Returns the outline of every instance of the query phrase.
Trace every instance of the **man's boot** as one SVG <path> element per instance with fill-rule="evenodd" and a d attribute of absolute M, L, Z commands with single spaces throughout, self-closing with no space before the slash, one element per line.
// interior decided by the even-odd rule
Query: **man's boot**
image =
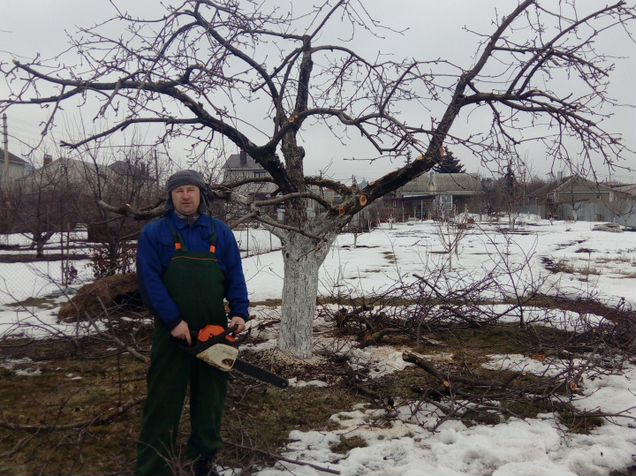
<path fill-rule="evenodd" d="M 219 476 L 219 473 L 215 469 L 216 450 L 215 452 L 202 456 L 195 460 L 193 464 L 194 476 Z"/>

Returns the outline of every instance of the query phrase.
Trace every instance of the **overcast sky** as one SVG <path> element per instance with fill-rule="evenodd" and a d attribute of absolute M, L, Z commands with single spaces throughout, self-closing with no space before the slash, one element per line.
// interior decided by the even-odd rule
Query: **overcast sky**
<path fill-rule="evenodd" d="M 472 65 L 477 45 L 475 36 L 463 30 L 464 26 L 483 32 L 491 32 L 495 9 L 502 15 L 513 9 L 517 2 L 509 0 L 446 0 L 442 2 L 415 0 L 374 0 L 363 2 L 374 16 L 388 26 L 407 30 L 404 35 L 387 34 L 386 40 L 367 41 L 355 46 L 373 57 L 377 52 L 388 53 L 420 59 L 446 58 L 467 68 Z M 73 31 L 75 25 L 88 26 L 111 16 L 113 11 L 108 1 L 102 0 L 0 0 L 0 59 L 6 61 L 13 56 L 23 59 L 32 58 L 36 52 L 47 58 L 65 49 L 67 40 L 65 30 Z M 396 164 L 342 161 L 341 157 L 373 157 L 373 150 L 351 143 L 343 146 L 316 131 L 313 135 L 309 132 L 302 135 L 308 151 L 307 172 L 312 173 L 326 169 L 333 178 L 346 180 L 353 174 L 361 178 L 373 179 L 391 170 Z M 620 103 L 636 104 L 636 47 L 623 35 L 611 34 L 598 46 L 613 54 L 625 56 L 626 60 L 620 61 L 611 77 L 612 93 Z M 38 122 L 44 117 L 34 108 L 12 108 L 9 112 L 10 151 L 22 154 L 26 148 L 21 142 L 34 143 L 39 136 Z M 624 142 L 632 149 L 636 149 L 636 111 L 632 108 L 617 108 L 608 128 L 623 135 Z M 551 163 L 540 156 L 540 149 L 529 146 L 524 154 L 532 159 L 531 172 L 541 175 L 549 171 Z M 155 16 L 159 9 L 157 0 L 136 0 L 132 2 L 117 2 L 122 5 L 134 5 L 136 12 L 150 12 Z M 469 117 L 461 116 L 453 129 L 470 130 L 481 119 L 477 114 Z M 486 172 L 475 158 L 458 153 L 468 172 Z M 636 181 L 636 156 L 632 155 L 624 165 L 632 169 L 631 179 Z M 577 4 L 590 3 L 601 4 L 595 0 L 577 0 Z M 424 124 L 428 122 L 430 111 L 422 111 Z M 7 94 L 4 84 L 0 82 L 0 96 Z M 64 139 L 62 130 L 57 130 L 57 139 Z M 630 177 L 630 172 L 618 172 L 619 176 Z M 174 156 L 179 158 L 179 150 L 171 150 Z M 631 33 L 636 35 L 632 24 Z M 230 147 L 228 152 L 236 152 Z"/>

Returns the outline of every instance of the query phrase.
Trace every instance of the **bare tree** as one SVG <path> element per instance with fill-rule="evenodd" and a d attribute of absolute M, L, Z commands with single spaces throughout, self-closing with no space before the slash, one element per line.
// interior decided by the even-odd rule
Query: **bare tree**
<path fill-rule="evenodd" d="M 250 219 L 259 215 L 258 206 L 285 203 L 285 224 L 260 215 L 262 222 L 274 226 L 282 242 L 285 270 L 280 348 L 303 358 L 312 355 L 312 322 L 315 312 L 319 268 L 338 232 L 363 208 L 438 164 L 443 145 L 461 144 L 487 161 L 518 154 L 516 148 L 527 140 L 527 126 L 541 125 L 544 131 L 537 136 L 555 161 L 573 161 L 575 156 L 590 162 L 598 155 L 612 165 L 624 151 L 619 139 L 602 128 L 603 106 L 614 104 L 607 91 L 612 60 L 594 49 L 596 38 L 610 29 L 620 28 L 635 19 L 634 7 L 621 1 L 585 12 L 577 11 L 573 1 L 549 2 L 522 0 L 508 15 L 494 18 L 494 30 L 488 34 L 476 33 L 480 41 L 473 65 L 462 67 L 441 59 L 428 61 L 369 59 L 350 48 L 347 40 L 325 42 L 330 24 L 349 25 L 352 36 L 360 31 L 387 33 L 359 2 L 351 0 L 323 0 L 301 15 L 283 12 L 267 3 L 230 0 L 184 0 L 177 6 L 169 6 L 156 18 L 141 19 L 117 9 L 114 19 L 69 37 L 72 52 L 82 58 L 75 66 L 60 57 L 46 64 L 38 58 L 30 62 L 1 63 L 12 93 L 0 103 L 0 109 L 23 104 L 53 105 L 45 130 L 54 122 L 63 101 L 91 98 L 101 104 L 97 116 L 111 118 L 107 126 L 91 135 L 66 143 L 71 148 L 102 139 L 135 124 L 162 125 L 161 142 L 181 135 L 202 148 L 216 136 L 234 144 L 263 166 L 279 189 L 274 198 L 251 203 Z M 304 161 L 309 157 L 299 135 L 319 122 L 329 127 L 337 141 L 346 141 L 349 133 L 354 131 L 376 149 L 379 158 L 399 157 L 414 149 L 419 157 L 358 190 L 321 177 L 304 176 Z M 450 132 L 460 114 L 484 107 L 492 113 L 489 126 L 463 137 Z M 441 111 L 439 116 L 421 119 L 431 126 L 412 125 L 400 118 L 401 107 L 420 102 L 427 111 Z M 343 197 L 340 205 L 327 203 L 311 190 L 311 186 L 331 188 Z M 306 200 L 318 201 L 325 211 L 315 216 L 307 216 Z M 260 105 L 268 121 L 260 124 L 246 109 Z M 568 77 L 567 90 L 558 87 L 557 77 Z M 238 195 L 217 191 L 219 196 L 235 200 Z M 121 24 L 122 35 L 111 34 L 116 24 Z M 571 144 L 579 144 L 575 155 Z"/>
<path fill-rule="evenodd" d="M 461 241 L 465 238 L 468 233 L 470 225 L 465 214 L 450 217 L 443 215 L 435 221 L 436 226 L 437 236 L 441 245 L 447 255 L 448 270 L 451 271 L 453 268 L 453 253 L 459 259 Z"/>
<path fill-rule="evenodd" d="M 150 170 L 157 165 L 152 150 L 145 150 L 139 147 L 132 147 L 116 150 L 117 156 L 111 151 L 97 147 L 84 150 L 84 157 L 90 160 L 84 164 L 84 179 L 88 200 L 77 210 L 88 227 L 88 238 L 93 248 L 91 259 L 94 275 L 98 278 L 124 272 L 129 272 L 134 265 L 135 245 L 134 241 L 141 227 L 139 223 L 126 216 L 112 217 L 104 207 L 98 205 L 102 202 L 129 204 L 137 209 L 149 208 L 158 202 L 155 175 Z"/>
<path fill-rule="evenodd" d="M 78 216 L 68 204 L 77 202 L 81 194 L 77 186 L 70 181 L 67 167 L 57 166 L 43 167 L 21 180 L 11 198 L 13 206 L 15 230 L 27 236 L 31 241 L 31 247 L 35 249 L 37 258 L 42 258 L 44 254 L 44 247 L 57 231 L 58 233 L 71 230 L 77 222 Z"/>

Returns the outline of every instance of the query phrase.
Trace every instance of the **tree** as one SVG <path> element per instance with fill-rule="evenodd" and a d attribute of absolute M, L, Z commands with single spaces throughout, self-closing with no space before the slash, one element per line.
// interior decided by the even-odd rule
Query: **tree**
<path fill-rule="evenodd" d="M 509 161 L 504 175 L 502 179 L 502 186 L 505 205 L 511 229 L 514 229 L 515 217 L 516 213 L 517 213 L 519 189 L 518 182 L 512 165 L 512 161 Z"/>
<path fill-rule="evenodd" d="M 282 243 L 285 270 L 279 348 L 303 358 L 312 354 L 312 323 L 315 312 L 319 268 L 337 234 L 360 210 L 440 163 L 444 144 L 461 144 L 485 162 L 516 155 L 518 146 L 527 139 L 526 126 L 543 125 L 548 131 L 537 136 L 554 160 L 571 161 L 570 146 L 576 140 L 585 158 L 599 156 L 611 164 L 624 153 L 619 139 L 602 128 L 602 105 L 613 104 L 606 88 L 612 65 L 607 57 L 593 49 L 598 35 L 634 20 L 634 8 L 621 2 L 578 13 L 573 2 L 522 1 L 506 16 L 496 18 L 491 34 L 482 34 L 473 65 L 462 68 L 442 59 L 423 61 L 385 59 L 384 54 L 370 60 L 349 47 L 348 40 L 328 41 L 331 24 L 348 25 L 351 34 L 377 32 L 377 42 L 387 33 L 359 2 L 344 0 L 320 2 L 304 14 L 282 12 L 269 3 L 228 0 L 183 0 L 178 7 L 167 6 L 165 12 L 152 19 L 135 18 L 118 9 L 114 19 L 69 37 L 72 52 L 82 58 L 74 66 L 60 57 L 47 64 L 41 60 L 5 62 L 1 67 L 12 93 L 0 103 L 0 109 L 22 105 L 52 106 L 45 128 L 54 122 L 63 102 L 89 99 L 100 104 L 98 115 L 108 119 L 107 126 L 86 137 L 64 143 L 69 148 L 100 140 L 136 124 L 162 125 L 161 141 L 168 142 L 178 135 L 204 147 L 219 135 L 253 157 L 267 171 L 279 190 L 268 200 L 245 200 L 230 187 L 216 188 L 217 195 L 227 200 L 243 200 L 251 207 L 245 218 L 256 218 L 274 228 Z M 325 178 L 304 175 L 305 161 L 320 154 L 304 150 L 301 133 L 319 124 L 326 125 L 338 141 L 346 141 L 354 130 L 384 158 L 402 157 L 411 149 L 418 157 L 358 190 Z M 464 136 L 450 132 L 457 118 L 481 107 L 491 114 L 489 126 Z M 434 116 L 412 124 L 401 118 L 402 107 L 419 103 Z M 285 224 L 259 214 L 259 205 L 285 205 Z M 312 186 L 330 188 L 342 196 L 342 202 L 334 206 L 312 191 Z M 308 199 L 322 204 L 324 212 L 311 217 L 305 212 Z M 559 88 L 554 78 L 568 76 L 567 88 Z M 122 25 L 120 36 L 112 33 L 116 23 Z M 260 116 L 246 110 L 260 106 Z M 249 121 L 255 117 L 266 117 L 268 122 Z"/>
<path fill-rule="evenodd" d="M 13 221 L 16 230 L 29 237 L 32 243 L 31 247 L 35 249 L 37 258 L 42 258 L 44 254 L 44 247 L 56 232 L 60 233 L 71 230 L 79 220 L 73 205 L 78 202 L 81 194 L 76 185 L 70 180 L 67 168 L 62 166 L 50 166 L 42 168 L 23 178 L 13 194 L 12 199 L 15 217 Z"/>
<path fill-rule="evenodd" d="M 88 227 L 88 239 L 93 243 L 91 261 L 94 277 L 99 278 L 129 271 L 134 267 L 136 246 L 133 240 L 139 232 L 141 225 L 125 216 L 111 217 L 105 208 L 98 205 L 102 202 L 129 204 L 137 209 L 148 208 L 158 201 L 155 177 L 159 173 L 150 174 L 151 166 L 157 167 L 157 161 L 150 160 L 149 156 L 155 157 L 152 150 L 143 150 L 137 146 L 119 150 L 120 160 L 114 160 L 113 155 L 104 149 L 94 148 L 84 151 L 85 158 L 90 158 L 83 171 L 88 198 L 79 211 Z"/>
<path fill-rule="evenodd" d="M 438 173 L 463 173 L 464 169 L 459 160 L 455 157 L 451 151 L 445 150 L 445 153 L 439 163 L 434 166 L 433 170 Z"/>

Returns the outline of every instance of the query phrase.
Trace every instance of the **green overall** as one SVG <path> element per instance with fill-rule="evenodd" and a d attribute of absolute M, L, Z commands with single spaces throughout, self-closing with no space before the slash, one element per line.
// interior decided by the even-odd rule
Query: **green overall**
<path fill-rule="evenodd" d="M 152 343 L 151 362 L 147 377 L 148 395 L 143 414 L 142 430 L 139 439 L 136 475 L 141 476 L 171 475 L 170 462 L 175 461 L 178 454 L 176 439 L 187 387 L 190 384 L 190 405 L 191 433 L 188 443 L 187 457 L 192 460 L 212 453 L 222 446 L 220 433 L 223 410 L 227 388 L 227 374 L 216 369 L 181 350 L 170 340 L 170 332 L 156 319 Z M 181 236 L 169 222 L 175 241 L 175 253 L 163 277 L 163 283 L 180 310 L 181 318 L 188 323 L 192 339 L 196 339 L 199 330 L 207 324 L 217 324 L 227 328 L 227 319 L 224 308 L 224 276 L 215 256 L 216 235 L 213 228 L 209 253 L 189 253 Z"/>

